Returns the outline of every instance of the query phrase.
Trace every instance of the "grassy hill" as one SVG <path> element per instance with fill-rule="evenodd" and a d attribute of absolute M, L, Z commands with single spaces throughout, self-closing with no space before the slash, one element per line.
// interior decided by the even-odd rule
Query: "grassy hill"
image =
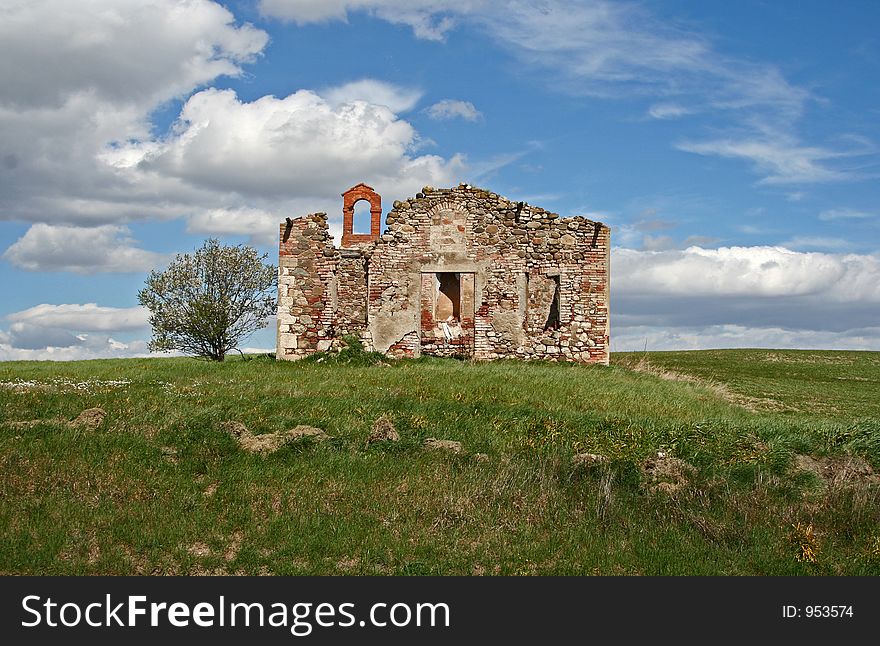
<path fill-rule="evenodd" d="M 262 356 L 212 363 L 190 359 L 109 360 L 68 363 L 0 362 L 0 570 L 4 573 L 65 574 L 133 573 L 426 574 L 880 574 L 880 485 L 871 469 L 880 467 L 880 353 L 745 350 L 613 355 L 611 367 L 505 362 L 479 364 L 433 359 L 394 361 L 354 352 L 290 364 Z M 330 439 L 295 438 L 266 455 L 245 451 L 234 431 L 277 434 L 301 425 L 321 428 Z M 401 440 L 366 442 L 376 419 L 388 415 Z M 459 441 L 463 451 L 431 450 L 423 445 L 427 437 Z M 99 407 L 106 412 L 72 422 L 83 410 Z"/>

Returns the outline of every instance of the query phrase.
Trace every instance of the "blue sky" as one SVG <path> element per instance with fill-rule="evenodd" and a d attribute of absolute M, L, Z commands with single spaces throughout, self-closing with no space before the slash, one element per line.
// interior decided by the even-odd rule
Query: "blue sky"
<path fill-rule="evenodd" d="M 351 0 L 174 1 L 92 0 L 85 2 L 0 0 L 0 98 L 0 359 L 129 356 L 145 353 L 150 330 L 135 297 L 150 269 L 198 246 L 208 236 L 257 245 L 276 260 L 277 223 L 285 217 L 326 210 L 336 233 L 341 225 L 341 191 L 362 180 L 378 188 L 386 207 L 427 185 L 451 186 L 463 181 L 567 215 L 586 215 L 612 226 L 612 350 L 769 347 L 880 349 L 880 12 L 877 2 L 691 2 Z M 272 348 L 272 327 L 248 340 L 251 348 Z"/>

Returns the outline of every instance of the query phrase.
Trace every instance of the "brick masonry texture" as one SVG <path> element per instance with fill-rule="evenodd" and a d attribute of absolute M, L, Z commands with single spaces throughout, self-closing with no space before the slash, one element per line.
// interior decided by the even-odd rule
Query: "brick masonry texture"
<path fill-rule="evenodd" d="M 335 247 L 323 212 L 285 221 L 280 228 L 277 358 L 294 359 L 340 347 L 342 335 L 359 336 L 366 348 L 394 356 L 465 356 L 483 360 L 510 358 L 609 363 L 609 306 L 610 228 L 579 216 L 568 218 L 464 184 L 446 190 L 427 187 L 411 199 L 395 202 L 381 233 L 381 199 L 370 186 L 359 184 L 343 194 L 343 248 Z M 353 205 L 362 199 L 371 203 L 372 226 L 369 235 L 352 233 Z"/>

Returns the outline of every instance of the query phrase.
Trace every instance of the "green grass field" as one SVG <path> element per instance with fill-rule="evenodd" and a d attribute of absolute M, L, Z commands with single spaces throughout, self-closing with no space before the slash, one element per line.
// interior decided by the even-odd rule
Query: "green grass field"
<path fill-rule="evenodd" d="M 744 350 L 613 355 L 611 367 L 510 362 L 482 363 L 431 359 L 392 361 L 355 353 L 290 364 L 259 355 L 213 363 L 191 359 L 106 360 L 68 363 L 0 362 L 0 573 L 41 574 L 880 574 L 880 486 L 869 467 L 880 468 L 880 353 Z M 238 421 L 258 435 L 310 424 L 333 436 L 328 441 L 297 440 L 266 456 L 245 452 L 223 424 Z M 676 492 L 656 491 L 642 469 L 659 451 L 694 465 Z M 401 441 L 366 444 L 373 422 L 385 413 L 394 421 Z M 84 408 L 102 407 L 108 415 L 97 428 L 69 424 Z M 460 454 L 424 448 L 426 437 L 461 441 Z M 584 452 L 607 456 L 607 463 L 579 467 L 571 457 Z M 825 471 L 804 470 L 802 455 Z"/>

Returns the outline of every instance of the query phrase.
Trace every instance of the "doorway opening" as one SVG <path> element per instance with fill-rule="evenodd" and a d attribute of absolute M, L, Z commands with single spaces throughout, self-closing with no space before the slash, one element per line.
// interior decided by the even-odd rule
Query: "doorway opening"
<path fill-rule="evenodd" d="M 461 274 L 454 272 L 435 273 L 436 299 L 434 318 L 439 322 L 457 322 L 461 320 Z"/>

